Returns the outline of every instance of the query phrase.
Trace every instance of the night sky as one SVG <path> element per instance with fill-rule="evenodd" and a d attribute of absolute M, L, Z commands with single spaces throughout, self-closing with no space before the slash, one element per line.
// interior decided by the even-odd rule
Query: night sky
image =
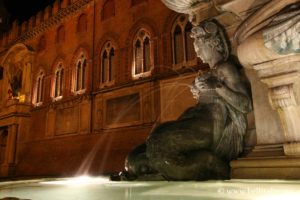
<path fill-rule="evenodd" d="M 39 10 L 43 9 L 49 5 L 49 4 L 52 5 L 53 4 L 55 0 L 4 0 L 5 5 L 8 11 L 11 15 L 11 22 L 12 22 L 16 19 L 18 19 L 19 22 L 21 22 L 28 19 L 32 16 L 36 14 Z"/>

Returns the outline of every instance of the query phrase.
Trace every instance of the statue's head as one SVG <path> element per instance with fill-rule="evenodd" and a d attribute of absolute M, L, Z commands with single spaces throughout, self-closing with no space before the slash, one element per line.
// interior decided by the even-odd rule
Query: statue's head
<path fill-rule="evenodd" d="M 219 24 L 214 20 L 206 20 L 199 25 L 193 28 L 192 29 L 191 37 L 194 38 L 194 46 L 197 56 L 205 63 L 209 63 L 210 67 L 214 67 L 214 63 L 215 64 L 221 60 L 227 60 L 229 56 L 229 47 L 223 30 Z"/>

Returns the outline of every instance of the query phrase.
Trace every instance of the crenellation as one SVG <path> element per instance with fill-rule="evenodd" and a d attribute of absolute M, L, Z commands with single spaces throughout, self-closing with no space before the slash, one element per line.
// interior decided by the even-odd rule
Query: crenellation
<path fill-rule="evenodd" d="M 28 21 L 24 21 L 21 25 L 21 34 L 23 34 L 28 31 Z"/>
<path fill-rule="evenodd" d="M 15 20 L 12 25 L 11 32 L 11 39 L 13 40 L 17 38 L 18 37 L 19 29 L 19 24 L 18 20 Z"/>
<path fill-rule="evenodd" d="M 13 41 L 14 37 L 14 33 L 13 29 L 10 29 L 8 33 L 8 42 L 11 43 L 9 42 Z"/>
<path fill-rule="evenodd" d="M 52 15 L 56 15 L 61 8 L 61 0 L 56 0 L 53 5 L 52 11 Z"/>
<path fill-rule="evenodd" d="M 29 25 L 28 28 L 29 30 L 33 29 L 36 25 L 36 18 L 37 17 L 34 16 L 30 17 L 29 21 Z"/>
<path fill-rule="evenodd" d="M 12 24 L 12 30 L 13 32 L 17 32 L 18 30 L 19 25 L 19 21 L 18 20 L 14 20 Z"/>
<path fill-rule="evenodd" d="M 8 45 L 10 41 L 9 38 L 10 32 L 7 32 L 5 35 L 5 45 L 7 46 Z"/>
<path fill-rule="evenodd" d="M 20 23 L 18 23 L 18 29 L 17 34 L 17 38 L 21 36 L 22 34 L 22 27 Z"/>
<path fill-rule="evenodd" d="M 71 4 L 71 0 L 62 0 L 61 4 L 61 8 L 65 8 L 69 6 Z"/>
<path fill-rule="evenodd" d="M 46 7 L 44 11 L 44 21 L 48 20 L 52 15 L 52 5 L 51 7 L 50 5 Z"/>
<path fill-rule="evenodd" d="M 12 31 L 9 31 L 6 37 L 6 43 L 8 44 L 12 41 L 11 32 Z"/>
<path fill-rule="evenodd" d="M 44 11 L 42 10 L 40 11 L 36 14 L 36 24 L 37 26 L 43 22 L 44 20 Z"/>
<path fill-rule="evenodd" d="M 35 16 L 33 16 L 28 20 L 23 22 L 17 27 L 10 29 L 8 34 L 3 34 L 2 44 L 8 45 L 12 45 L 14 42 L 18 42 L 22 41 L 23 42 L 28 39 L 32 37 L 30 33 L 26 34 L 27 32 L 32 31 L 39 33 L 45 30 L 49 27 L 61 22 L 62 18 L 64 18 L 80 9 L 84 5 L 89 3 L 92 0 L 56 0 L 52 6 L 51 5 L 47 6 L 44 10 L 39 11 Z M 36 28 L 38 30 L 32 30 Z"/>
<path fill-rule="evenodd" d="M 2 45 L 5 46 L 6 46 L 7 42 L 7 32 L 3 33 L 2 41 Z"/>
<path fill-rule="evenodd" d="M 52 26 L 60 22 L 60 19 L 65 16 L 65 15 L 59 12 L 58 12 L 51 21 L 51 17 L 54 16 L 53 11 L 56 5 L 56 9 L 60 8 L 60 1 L 56 1 L 53 7 L 49 6 L 48 6 L 43 10 L 39 11 L 36 15 L 31 17 L 28 21 L 24 21 L 19 27 L 12 28 L 7 35 L 8 36 L 2 36 L 7 38 L 3 38 L 3 44 L 7 44 L 10 43 L 15 40 L 15 41 L 22 42 L 28 39 L 37 35 L 42 31 L 46 31 L 47 27 Z M 15 23 L 18 24 L 18 22 Z"/>

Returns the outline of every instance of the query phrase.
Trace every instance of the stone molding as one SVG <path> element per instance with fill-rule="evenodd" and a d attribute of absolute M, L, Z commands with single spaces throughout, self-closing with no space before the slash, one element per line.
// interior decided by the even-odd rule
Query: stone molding
<path fill-rule="evenodd" d="M 269 91 L 269 96 L 270 102 L 273 108 L 275 109 L 292 106 L 296 106 L 298 105 L 295 99 L 293 92 L 293 85 L 291 84 L 289 85 L 285 85 L 272 88 Z"/>
<path fill-rule="evenodd" d="M 299 123 L 300 119 L 299 115 L 300 111 L 299 103 L 300 67 L 300 54 L 294 54 L 284 57 L 280 57 L 277 59 L 266 62 L 259 64 L 253 65 L 253 69 L 257 72 L 258 77 L 260 81 L 266 84 L 268 88 L 268 94 L 269 102 L 273 109 L 277 111 L 281 122 L 281 125 L 283 129 L 284 143 L 283 147 L 285 155 L 293 156 L 300 155 L 300 134 L 299 136 L 300 125 Z"/>
<path fill-rule="evenodd" d="M 300 158 L 296 157 L 276 156 L 272 157 L 258 158 L 251 158 L 240 160 L 236 160 L 231 162 L 231 166 L 232 168 L 231 173 L 231 177 L 238 179 L 280 179 L 298 179 L 300 178 L 299 174 L 300 170 Z"/>
<path fill-rule="evenodd" d="M 268 94 L 270 103 L 273 109 L 277 109 L 285 107 L 294 106 L 299 106 L 299 101 L 296 94 L 295 90 L 294 85 L 300 77 L 300 70 L 299 66 L 300 62 L 300 56 L 293 55 L 287 57 L 272 61 L 260 64 L 254 65 L 253 68 L 257 73 L 260 80 L 268 86 L 269 90 Z"/>

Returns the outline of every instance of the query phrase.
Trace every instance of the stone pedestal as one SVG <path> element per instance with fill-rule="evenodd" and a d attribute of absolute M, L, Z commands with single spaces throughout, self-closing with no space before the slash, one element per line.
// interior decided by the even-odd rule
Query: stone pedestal
<path fill-rule="evenodd" d="M 300 179 L 300 131 L 300 66 L 299 35 L 298 30 L 300 25 L 298 16 L 287 18 L 287 21 L 282 20 L 285 16 L 279 14 L 282 21 L 279 25 L 262 27 L 261 30 L 245 39 L 238 45 L 238 57 L 245 68 L 252 72 L 250 78 L 252 87 L 255 121 L 256 125 L 257 143 L 255 147 L 245 156 L 235 161 L 231 161 L 232 173 L 232 178 L 269 178 L 296 179 Z M 249 23 L 254 23 L 255 19 L 254 16 Z"/>

